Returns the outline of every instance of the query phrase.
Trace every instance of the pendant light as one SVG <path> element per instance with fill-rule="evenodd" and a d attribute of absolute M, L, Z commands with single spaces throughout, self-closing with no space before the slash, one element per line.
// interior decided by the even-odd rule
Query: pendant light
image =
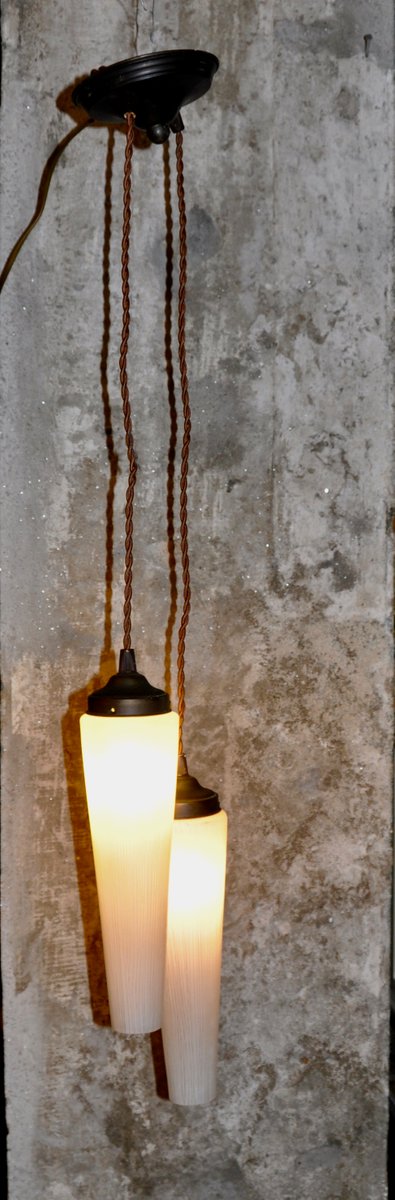
<path fill-rule="evenodd" d="M 81 718 L 82 751 L 100 911 L 112 1027 L 124 1033 L 146 1033 L 161 1025 L 165 966 L 168 877 L 177 765 L 178 719 L 166 693 L 152 687 L 137 671 L 131 640 L 132 573 L 133 563 L 133 505 L 136 471 L 127 370 L 130 315 L 129 286 L 129 249 L 131 210 L 131 169 L 135 126 L 144 129 L 153 143 L 166 142 L 171 130 L 176 133 L 178 162 L 182 153 L 182 120 L 178 109 L 208 90 L 219 61 L 212 55 L 194 51 L 175 51 L 128 60 L 93 73 L 76 88 L 73 98 L 94 119 L 116 122 L 127 119 L 125 160 L 122 256 L 123 323 L 120 356 L 120 378 L 129 469 L 126 503 L 124 645 L 117 673 L 106 686 L 88 697 L 88 713 Z M 180 330 L 184 329 L 184 365 L 180 359 L 183 398 L 187 387 L 185 357 L 185 286 L 180 273 Z M 180 212 L 180 248 L 185 241 Z"/>
<path fill-rule="evenodd" d="M 42 214 L 53 170 L 65 146 L 87 125 L 97 121 L 116 126 L 127 121 L 123 195 L 122 284 L 123 318 L 119 365 L 126 445 L 129 467 L 125 515 L 125 569 L 124 636 L 117 674 L 88 698 L 88 711 L 81 719 L 82 753 L 96 875 L 112 1027 L 123 1033 L 148 1033 L 162 1027 L 170 1099 L 179 1104 L 205 1104 L 215 1096 L 227 818 L 220 808 L 217 794 L 189 775 L 183 748 L 183 726 L 185 707 L 185 641 L 190 609 L 187 489 L 191 421 L 185 346 L 186 232 L 181 108 L 207 93 L 219 64 L 215 55 L 193 50 L 179 50 L 138 57 L 95 70 L 75 88 L 72 99 L 87 116 L 55 149 L 42 176 L 35 215 L 11 251 L 1 276 L 2 286 L 26 238 Z M 180 479 L 180 508 L 183 608 L 178 637 L 178 690 L 179 718 L 171 709 L 169 696 L 137 671 L 132 639 L 133 516 L 136 467 L 127 368 L 130 323 L 129 256 L 131 213 L 131 173 L 135 127 L 144 131 L 152 143 L 164 143 L 175 132 L 180 236 L 178 339 L 184 427 Z"/>
<path fill-rule="evenodd" d="M 179 722 L 179 758 L 169 886 L 166 969 L 162 1033 L 170 1101 L 184 1105 L 206 1104 L 216 1097 L 216 1084 L 222 937 L 226 863 L 227 817 L 221 810 L 217 793 L 201 786 L 197 779 L 189 774 L 183 747 L 183 731 L 185 711 L 185 644 L 191 604 L 188 533 L 188 478 L 191 420 L 185 340 L 185 311 L 187 268 L 186 212 L 184 190 L 183 139 L 181 131 L 176 133 L 177 190 L 179 217 L 178 349 L 183 415 L 183 434 L 180 477 L 180 534 L 183 586 L 183 607 L 178 636 L 177 676 Z"/>

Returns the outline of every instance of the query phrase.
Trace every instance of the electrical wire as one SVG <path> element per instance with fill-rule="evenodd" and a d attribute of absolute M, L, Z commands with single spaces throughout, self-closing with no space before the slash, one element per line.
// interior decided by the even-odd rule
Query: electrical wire
<path fill-rule="evenodd" d="M 186 308 L 187 254 L 183 153 L 183 132 L 177 132 L 176 137 L 177 189 L 179 218 L 179 278 L 178 301 L 178 348 L 183 416 L 183 438 L 181 454 L 180 483 L 180 532 L 183 592 L 183 608 L 178 635 L 178 654 L 177 659 L 178 681 L 179 743 L 179 755 L 183 755 L 183 729 L 185 713 L 185 645 L 187 628 L 189 621 L 191 602 L 188 533 L 188 476 L 191 429 L 191 416 L 186 355 L 186 337 L 185 330 Z"/>
<path fill-rule="evenodd" d="M 132 613 L 133 565 L 133 515 L 134 495 L 137 471 L 137 462 L 134 447 L 132 416 L 128 381 L 127 362 L 130 328 L 130 307 L 129 262 L 131 222 L 131 202 L 132 188 L 131 183 L 135 114 L 128 113 L 124 115 L 127 125 L 123 183 L 123 230 L 121 263 L 122 285 L 122 329 L 119 361 L 120 385 L 123 408 L 125 438 L 129 467 L 125 512 L 125 559 L 124 582 L 124 637 L 123 648 L 127 650 L 132 648 L 131 635 Z"/>
<path fill-rule="evenodd" d="M 57 164 L 68 144 L 84 129 L 93 122 L 89 119 L 70 130 L 66 136 L 60 141 L 51 154 L 44 168 L 39 185 L 36 208 L 32 218 L 16 242 L 7 258 L 0 276 L 0 292 L 1 292 L 18 255 L 29 235 L 40 219 L 43 214 L 52 177 Z"/>

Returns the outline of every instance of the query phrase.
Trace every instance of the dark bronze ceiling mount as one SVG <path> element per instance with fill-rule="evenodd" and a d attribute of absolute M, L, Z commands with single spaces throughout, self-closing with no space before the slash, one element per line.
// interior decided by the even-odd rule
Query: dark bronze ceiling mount
<path fill-rule="evenodd" d="M 91 119 L 120 124 L 127 112 L 134 112 L 136 127 L 146 132 L 150 141 L 159 144 L 167 140 L 171 131 L 176 132 L 182 130 L 183 126 L 180 109 L 205 94 L 209 89 L 219 65 L 218 59 L 210 53 L 196 50 L 173 50 L 131 58 L 94 71 L 74 89 L 73 101 L 87 112 Z"/>

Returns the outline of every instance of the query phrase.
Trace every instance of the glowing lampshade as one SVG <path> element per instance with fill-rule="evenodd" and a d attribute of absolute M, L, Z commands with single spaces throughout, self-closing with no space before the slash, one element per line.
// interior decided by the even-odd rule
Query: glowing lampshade
<path fill-rule="evenodd" d="M 200 787 L 196 780 L 187 775 L 189 793 L 194 789 L 196 801 L 177 803 L 173 832 L 169 886 L 166 972 L 162 1032 L 170 1100 L 181 1105 L 205 1104 L 216 1097 L 216 1080 L 222 938 L 226 861 L 227 817 L 220 809 L 216 794 Z M 182 786 L 182 776 L 178 779 L 177 797 Z M 200 810 L 209 814 L 198 816 Z M 189 811 L 194 815 L 182 817 Z"/>
<path fill-rule="evenodd" d="M 98 893 L 111 1020 L 114 1029 L 124 1033 L 147 1033 L 161 1026 L 165 962 L 168 877 L 176 781 L 178 738 L 178 718 L 175 713 L 163 711 L 164 700 L 145 699 L 145 707 L 162 706 L 162 711 L 138 715 L 118 715 L 119 707 L 136 704 L 142 697 L 125 700 L 127 681 L 123 672 L 123 696 L 114 698 L 111 685 L 118 675 L 100 692 L 93 693 L 88 707 L 94 711 L 81 717 L 82 753 Z M 109 715 L 99 715 L 107 700 L 94 700 L 105 695 L 110 697 Z M 158 698 L 166 694 L 156 692 Z"/>

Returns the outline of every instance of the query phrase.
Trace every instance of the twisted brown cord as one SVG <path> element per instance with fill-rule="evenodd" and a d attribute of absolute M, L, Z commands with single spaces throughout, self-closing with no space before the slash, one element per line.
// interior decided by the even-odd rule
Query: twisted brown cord
<path fill-rule="evenodd" d="M 171 693 L 171 659 L 172 639 L 177 611 L 177 580 L 175 546 L 174 497 L 175 465 L 177 442 L 177 413 L 172 350 L 172 300 L 174 251 L 173 244 L 173 218 L 172 211 L 169 142 L 164 142 L 163 147 L 164 196 L 166 227 L 166 262 L 164 324 L 164 348 L 170 425 L 167 468 L 167 535 L 170 601 L 165 637 L 164 668 L 164 683 L 166 692 Z"/>
<path fill-rule="evenodd" d="M 126 447 L 129 465 L 129 472 L 126 496 L 125 517 L 125 560 L 124 583 L 124 649 L 131 649 L 132 582 L 133 576 L 133 505 L 137 468 L 137 463 L 134 448 L 131 407 L 130 402 L 127 371 L 127 360 L 130 326 L 129 254 L 131 217 L 131 175 L 134 135 L 134 113 L 127 113 L 125 117 L 127 124 L 123 185 L 123 229 L 121 262 L 122 266 L 122 304 L 123 316 L 119 363 L 121 396 L 123 404 L 123 411 Z"/>
<path fill-rule="evenodd" d="M 183 754 L 183 727 L 185 712 L 185 647 L 186 633 L 189 620 L 191 599 L 188 539 L 188 503 L 187 490 L 190 438 L 191 434 L 191 418 L 186 357 L 185 330 L 187 262 L 186 218 L 183 163 L 183 132 L 177 132 L 176 139 L 177 186 L 179 218 L 179 280 L 178 303 L 178 348 L 183 414 L 183 437 L 180 474 L 180 532 L 183 587 L 183 610 L 178 633 L 178 655 L 177 660 L 178 680 L 179 736 L 179 754 Z"/>
<path fill-rule="evenodd" d="M 108 368 L 111 321 L 110 288 L 110 262 L 112 207 L 112 178 L 115 134 L 114 127 L 109 127 L 105 176 L 103 253 L 102 260 L 103 306 L 103 332 L 100 362 L 100 370 L 104 423 L 109 469 L 109 476 L 106 507 L 106 552 L 105 585 L 104 640 L 102 655 L 107 656 L 111 653 L 112 637 L 112 590 L 113 568 L 114 499 L 119 460 L 114 444 L 111 406 L 108 381 Z"/>

